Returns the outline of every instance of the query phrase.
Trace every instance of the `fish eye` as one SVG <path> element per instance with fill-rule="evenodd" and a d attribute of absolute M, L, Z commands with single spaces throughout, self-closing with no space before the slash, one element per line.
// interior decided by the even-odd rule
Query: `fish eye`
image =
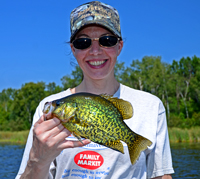
<path fill-rule="evenodd" d="M 60 105 L 64 104 L 64 101 L 62 101 L 58 100 L 57 102 L 56 100 L 56 106 L 60 106 Z"/>
<path fill-rule="evenodd" d="M 60 105 L 60 101 L 58 101 L 60 100 L 56 101 L 56 106 L 59 106 Z"/>

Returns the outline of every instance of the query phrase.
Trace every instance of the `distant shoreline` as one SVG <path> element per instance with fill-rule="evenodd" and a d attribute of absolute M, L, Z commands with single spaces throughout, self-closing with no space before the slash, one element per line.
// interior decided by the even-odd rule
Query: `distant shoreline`
<path fill-rule="evenodd" d="M 200 126 L 196 127 L 193 127 L 189 129 L 172 128 L 168 128 L 169 133 L 169 137 L 170 143 L 200 143 Z M 27 131 L 13 131 L 15 132 L 7 131 L 0 131 L 0 144 L 8 144 L 25 145 L 29 133 L 28 129 Z"/>
<path fill-rule="evenodd" d="M 27 131 L 13 131 L 15 132 L 7 131 L 0 131 L 0 144 L 7 144 L 5 143 L 11 144 L 15 144 L 24 145 L 26 142 L 29 132 L 29 130 L 25 130 Z"/>

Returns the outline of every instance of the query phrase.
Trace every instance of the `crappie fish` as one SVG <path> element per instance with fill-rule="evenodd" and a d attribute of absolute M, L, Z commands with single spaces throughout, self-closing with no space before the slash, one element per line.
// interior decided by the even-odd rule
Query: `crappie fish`
<path fill-rule="evenodd" d="M 123 120 L 131 118 L 133 115 L 133 109 L 131 104 L 127 101 L 120 99 L 107 95 L 98 95 L 87 93 L 77 93 L 66 97 L 50 102 L 45 103 L 43 111 L 45 114 L 52 113 L 53 116 L 61 120 L 61 123 L 76 137 L 81 141 L 81 137 L 87 138 L 94 142 L 105 146 L 120 152 L 124 154 L 123 144 L 120 142 L 122 141 L 126 143 L 128 147 L 131 163 L 134 164 L 142 151 L 152 144 L 149 140 L 135 133 L 127 126 Z"/>

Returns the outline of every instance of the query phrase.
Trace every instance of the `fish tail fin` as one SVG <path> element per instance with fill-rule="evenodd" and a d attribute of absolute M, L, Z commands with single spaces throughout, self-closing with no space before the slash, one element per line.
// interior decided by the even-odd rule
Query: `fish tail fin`
<path fill-rule="evenodd" d="M 131 163 L 134 164 L 136 162 L 140 155 L 142 151 L 146 150 L 145 149 L 152 144 L 152 142 L 144 137 L 135 133 L 131 135 L 133 136 L 128 144 L 127 143 L 129 152 Z"/>

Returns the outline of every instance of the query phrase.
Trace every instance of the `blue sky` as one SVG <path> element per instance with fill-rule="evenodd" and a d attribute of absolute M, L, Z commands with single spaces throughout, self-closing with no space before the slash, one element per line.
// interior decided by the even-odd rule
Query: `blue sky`
<path fill-rule="evenodd" d="M 54 82 L 58 85 L 61 85 L 61 78 L 66 75 L 71 73 L 74 68 L 69 62 L 75 62 L 73 55 L 70 52 L 69 44 L 64 43 L 70 39 L 69 15 L 72 10 L 79 5 L 88 2 L 88 0 L 58 0 L 0 0 L 0 88 L 0 92 L 4 89 L 10 88 L 19 89 L 24 84 L 30 82 L 36 82 L 43 81 L 47 83 Z M 103 2 L 111 5 L 117 9 L 120 15 L 122 35 L 125 40 L 124 47 L 121 54 L 117 60 L 125 62 L 126 66 L 130 65 L 132 61 L 136 59 L 141 60 L 145 55 L 161 56 L 163 61 L 171 64 L 173 60 L 179 60 L 183 57 L 191 57 L 195 55 L 200 57 L 200 0 L 125 0 L 121 1 L 113 0 L 104 0 Z"/>

